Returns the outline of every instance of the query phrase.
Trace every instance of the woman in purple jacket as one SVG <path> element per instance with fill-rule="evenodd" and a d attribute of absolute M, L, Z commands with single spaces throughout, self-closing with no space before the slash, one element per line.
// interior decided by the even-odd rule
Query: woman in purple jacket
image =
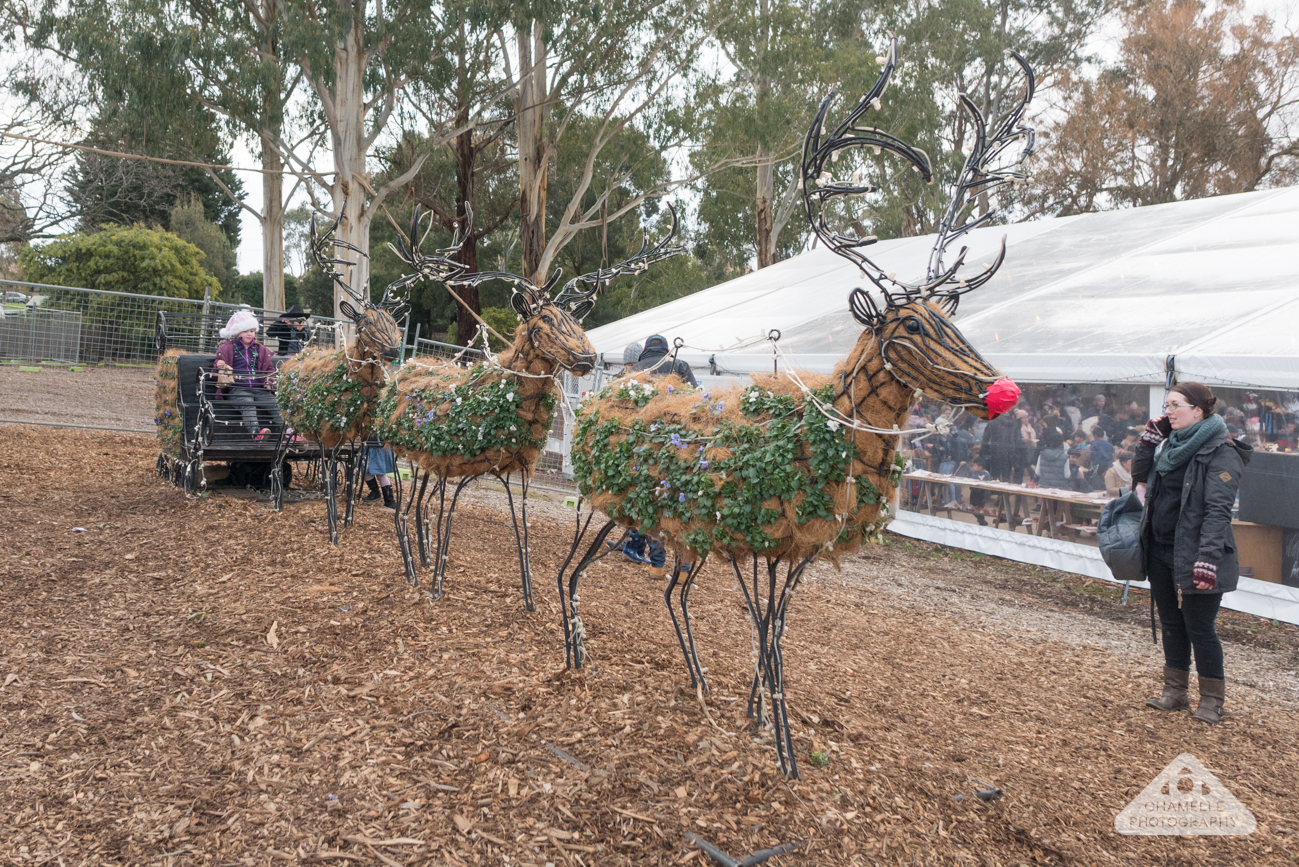
<path fill-rule="evenodd" d="M 242 422 L 254 438 L 259 440 L 269 431 L 269 427 L 259 426 L 258 415 L 260 410 L 274 425 L 281 422 L 274 389 L 275 366 L 273 353 L 257 341 L 258 322 L 251 310 L 241 309 L 234 313 L 219 333 L 224 340 L 218 347 L 215 367 L 219 372 L 219 393 L 228 402 L 239 405 Z"/>

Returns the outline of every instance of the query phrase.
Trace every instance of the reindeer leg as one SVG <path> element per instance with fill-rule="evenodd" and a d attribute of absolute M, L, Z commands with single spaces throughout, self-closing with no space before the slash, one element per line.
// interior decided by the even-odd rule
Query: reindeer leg
<path fill-rule="evenodd" d="M 360 474 L 360 464 L 366 452 L 366 448 L 364 446 L 359 452 L 355 451 L 349 455 L 344 465 L 345 477 L 344 491 L 346 500 L 344 506 L 343 528 L 348 528 L 352 527 L 354 516 L 354 508 L 356 497 L 356 490 L 359 486 Z"/>
<path fill-rule="evenodd" d="M 567 556 L 562 564 L 557 576 L 557 589 L 561 604 L 561 621 L 564 633 L 566 664 L 566 669 L 571 669 L 573 665 L 573 646 L 571 630 L 570 613 L 565 587 L 565 574 L 594 516 L 594 512 L 589 513 L 585 525 L 580 519 L 580 499 L 577 510 L 575 534 Z"/>
<path fill-rule="evenodd" d="M 702 667 L 696 652 L 688 607 L 689 594 L 694 586 L 706 559 L 706 554 L 695 563 L 680 591 L 679 597 L 685 628 L 686 636 L 689 647 L 688 662 L 693 665 L 692 682 L 692 687 L 695 686 L 693 673 L 697 673 L 699 682 L 704 693 L 710 692 Z"/>
<path fill-rule="evenodd" d="M 527 500 L 530 482 L 528 471 L 525 467 L 521 472 L 521 497 L 520 501 L 522 534 L 522 556 L 523 560 L 522 573 L 525 584 L 525 609 L 530 612 L 536 612 L 535 603 L 533 597 L 530 566 L 530 550 L 528 530 L 527 505 Z"/>
<path fill-rule="evenodd" d="M 409 486 L 403 484 L 399 473 L 394 474 L 393 489 L 396 505 L 394 512 L 394 522 L 408 584 L 419 587 L 418 571 L 411 545 L 409 533 L 409 514 L 413 500 L 416 500 L 419 478 L 419 466 L 412 463 L 412 475 Z"/>
<path fill-rule="evenodd" d="M 427 520 L 424 529 L 426 546 L 429 551 L 429 555 L 435 566 L 442 550 L 442 540 L 443 522 L 446 511 L 446 498 L 447 476 L 443 473 L 438 475 L 435 490 L 439 497 L 439 506 L 436 521 L 436 547 L 434 543 L 433 532 L 430 528 Z"/>
<path fill-rule="evenodd" d="M 467 476 L 458 483 L 447 511 L 444 528 L 439 537 L 439 550 L 435 568 L 433 597 L 436 601 L 442 597 L 444 579 L 448 556 L 453 515 L 460 495 L 464 488 L 479 476 Z"/>
<path fill-rule="evenodd" d="M 338 462 L 337 448 L 330 449 L 327 457 L 322 454 L 323 465 L 322 478 L 326 499 L 328 530 L 330 544 L 337 545 L 338 541 L 337 466 Z"/>
<path fill-rule="evenodd" d="M 782 773 L 793 779 L 799 778 L 790 723 L 785 696 L 783 673 L 783 654 L 781 648 L 781 640 L 788 625 L 788 608 L 806 567 L 813 559 L 809 557 L 796 564 L 787 564 L 786 577 L 777 599 L 776 594 L 776 578 L 779 562 L 769 563 L 770 591 L 775 602 L 769 606 L 773 619 L 770 632 L 771 642 L 767 655 L 767 679 L 772 698 L 771 702 L 778 757 Z"/>
<path fill-rule="evenodd" d="M 397 508 L 393 510 L 394 527 L 402 559 L 407 582 L 411 583 L 412 578 L 410 564 L 409 543 L 403 524 L 402 514 L 406 501 L 406 490 L 402 483 L 399 472 L 393 480 L 393 493 Z"/>
<path fill-rule="evenodd" d="M 584 524 L 580 516 L 580 500 L 576 513 L 576 526 L 574 538 L 567 556 L 562 564 L 556 579 L 561 603 L 561 615 L 565 638 L 566 669 L 580 669 L 585 659 L 584 640 L 584 629 L 577 608 L 579 600 L 577 592 L 581 576 L 586 568 L 606 553 L 600 551 L 605 539 L 616 524 L 612 521 L 607 522 L 600 530 L 570 575 L 567 590 L 565 586 L 565 574 L 582 542 L 594 516 L 594 512 L 589 513 Z"/>
<path fill-rule="evenodd" d="M 283 508 L 284 496 L 284 472 L 289 440 L 284 428 L 281 428 L 276 450 L 271 478 L 271 488 L 274 508 L 276 512 L 281 512 Z"/>
<path fill-rule="evenodd" d="M 668 609 L 671 620 L 678 638 L 679 645 L 687 663 L 690 679 L 690 686 L 693 691 L 698 685 L 695 670 L 695 662 L 692 658 L 691 650 L 687 646 L 684 635 L 674 609 L 673 602 L 673 595 L 680 578 L 680 559 L 676 556 L 673 569 L 663 594 L 665 603 Z"/>
<path fill-rule="evenodd" d="M 516 539 L 516 546 L 520 569 L 525 611 L 532 612 L 536 610 L 533 602 L 530 577 L 525 549 L 525 541 L 521 533 L 509 484 L 509 473 L 503 479 L 500 474 L 493 471 L 492 475 L 505 487 L 513 527 Z"/>
<path fill-rule="evenodd" d="M 428 549 L 427 516 L 425 506 L 426 489 L 431 473 L 426 472 L 419 485 L 418 491 L 414 498 L 416 529 L 420 565 L 426 569 L 430 566 Z M 413 471 L 412 480 L 413 486 L 418 469 Z"/>
<path fill-rule="evenodd" d="M 753 589 L 751 593 L 737 561 L 732 556 L 730 559 L 745 600 L 751 623 L 752 637 L 755 647 L 754 673 L 752 679 L 746 714 L 748 718 L 755 720 L 756 727 L 761 728 L 765 723 L 765 696 L 761 687 L 766 655 L 766 619 L 758 615 L 757 610 L 759 598 L 758 589 L 757 554 L 753 558 Z"/>

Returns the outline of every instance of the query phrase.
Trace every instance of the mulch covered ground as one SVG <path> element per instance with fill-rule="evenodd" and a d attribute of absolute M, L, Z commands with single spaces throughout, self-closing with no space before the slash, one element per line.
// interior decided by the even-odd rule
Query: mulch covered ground
<path fill-rule="evenodd" d="M 153 475 L 155 444 L 145 437 L 0 425 L 0 864 L 335 864 L 656 865 L 712 863 L 684 838 L 692 831 L 734 856 L 799 840 L 803 848 L 770 864 L 1294 864 L 1299 850 L 1299 725 L 1293 679 L 1299 639 L 1294 628 L 1224 612 L 1233 718 L 1218 728 L 1144 708 L 1160 658 L 1144 629 L 1144 596 L 1121 608 L 1107 588 L 1041 570 L 897 540 L 849 559 L 842 574 L 823 564 L 792 607 L 786 669 L 803 779 L 782 781 L 771 744 L 754 736 L 744 718 L 751 647 L 740 594 L 716 563 L 706 569 L 691 607 L 713 692 L 702 708 L 687 680 L 658 586 L 625 560 L 594 567 L 582 590 L 591 666 L 579 674 L 565 672 L 553 577 L 572 530 L 560 505 L 536 504 L 532 536 L 538 612 L 523 612 L 503 497 L 481 490 L 459 511 L 445 598 L 435 605 L 404 584 L 389 511 L 365 503 L 337 549 L 326 545 L 323 502 L 307 498 L 275 514 L 262 501 L 220 493 L 191 501 Z M 1180 752 L 1202 761 L 1258 818 L 1251 837 L 1125 837 L 1114 832 L 1114 816 Z M 986 803 L 973 794 L 988 785 L 1005 793 Z"/>

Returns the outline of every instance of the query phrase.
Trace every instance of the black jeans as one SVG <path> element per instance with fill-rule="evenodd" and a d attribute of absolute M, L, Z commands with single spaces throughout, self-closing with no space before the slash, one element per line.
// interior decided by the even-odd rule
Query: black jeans
<path fill-rule="evenodd" d="M 1215 620 L 1222 601 L 1222 593 L 1182 593 L 1179 607 L 1179 596 L 1173 574 L 1174 554 L 1172 547 L 1162 545 L 1147 537 L 1147 575 L 1160 619 L 1166 666 L 1183 671 L 1190 671 L 1193 649 L 1198 676 L 1209 679 L 1224 679 L 1224 660 L 1222 646 L 1215 629 Z"/>
<path fill-rule="evenodd" d="M 256 435 L 262 427 L 271 427 L 282 424 L 275 392 L 266 388 L 235 385 L 229 388 L 226 400 L 232 404 L 239 405 L 239 412 L 244 426 L 250 434 Z M 259 413 L 263 420 L 259 422 Z"/>

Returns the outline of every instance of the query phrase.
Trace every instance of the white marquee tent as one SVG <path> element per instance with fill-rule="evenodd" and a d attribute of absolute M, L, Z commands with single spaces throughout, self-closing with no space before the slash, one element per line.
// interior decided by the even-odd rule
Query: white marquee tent
<path fill-rule="evenodd" d="M 1163 382 L 1167 356 L 1173 356 L 1180 379 L 1299 390 L 1299 187 L 1295 187 L 975 230 L 967 239 L 970 268 L 990 260 L 1005 235 L 1007 259 L 990 283 L 962 298 L 956 321 L 963 333 L 992 363 L 1020 383 Z M 862 330 L 848 312 L 847 297 L 852 287 L 871 286 L 852 264 L 821 247 L 762 270 L 590 331 L 591 342 L 610 360 L 620 360 L 624 346 L 654 333 L 685 340 L 681 357 L 701 368 L 715 351 L 719 365 L 731 371 L 770 370 L 772 352 L 763 346 L 741 351 L 724 351 L 779 328 L 781 350 L 803 369 L 829 371 Z M 874 262 L 901 279 L 922 279 L 934 236 L 882 241 L 868 249 Z"/>

